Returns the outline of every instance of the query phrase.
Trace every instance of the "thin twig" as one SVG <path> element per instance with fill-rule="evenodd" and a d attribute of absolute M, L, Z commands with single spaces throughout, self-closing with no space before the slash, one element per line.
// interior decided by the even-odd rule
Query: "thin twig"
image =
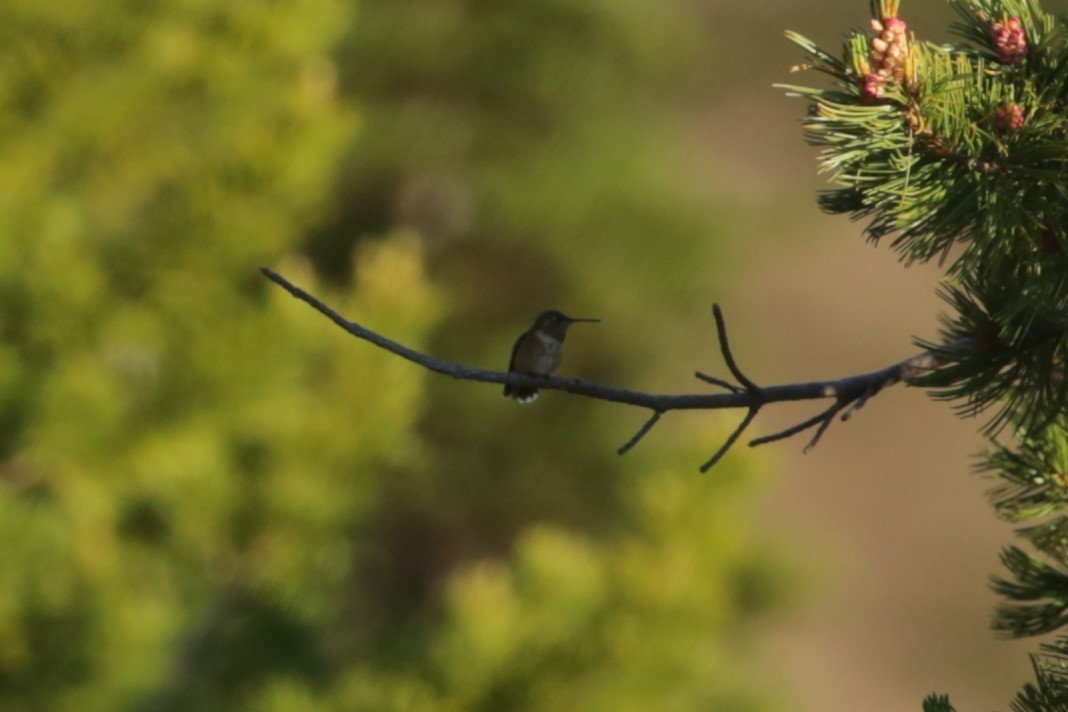
<path fill-rule="evenodd" d="M 761 391 L 759 387 L 749 379 L 745 375 L 736 364 L 729 346 L 724 318 L 721 310 L 718 304 L 713 304 L 713 313 L 716 324 L 720 348 L 725 362 L 735 379 L 751 393 L 757 393 Z"/>
<path fill-rule="evenodd" d="M 698 371 L 694 374 L 697 379 L 722 388 L 735 393 L 743 392 L 745 389 L 737 386 L 726 381 L 703 373 L 703 372 Z"/>
<path fill-rule="evenodd" d="M 719 462 L 721 459 L 733 445 L 757 415 L 760 409 L 760 405 L 755 405 L 749 409 L 745 417 L 712 458 L 699 468 L 702 473 L 706 472 Z"/>
<path fill-rule="evenodd" d="M 754 447 L 789 438 L 821 423 L 832 418 L 840 410 L 841 406 L 837 401 L 828 408 L 815 416 L 782 431 L 755 439 L 749 442 L 749 447 Z"/>
<path fill-rule="evenodd" d="M 841 421 L 846 422 L 866 404 L 871 397 L 877 394 L 880 389 L 876 387 L 873 387 L 866 390 L 861 394 L 847 411 L 841 415 Z"/>
<path fill-rule="evenodd" d="M 722 311 L 718 304 L 713 304 L 713 311 L 721 354 L 728 368 L 740 384 L 744 387 L 744 392 L 753 399 L 745 417 L 711 459 L 701 466 L 700 471 L 706 472 L 721 460 L 753 421 L 766 401 L 764 391 L 743 373 L 735 361 L 731 348 Z M 740 390 L 736 387 L 733 392 Z"/>
<path fill-rule="evenodd" d="M 763 406 L 771 403 L 835 398 L 835 403 L 822 413 L 782 432 L 750 441 L 750 447 L 789 437 L 819 424 L 819 429 L 806 450 L 811 449 L 826 430 L 835 415 L 850 404 L 858 404 L 849 412 L 854 412 L 872 396 L 891 385 L 912 379 L 941 365 L 942 361 L 934 352 L 927 351 L 880 370 L 841 379 L 760 387 L 746 377 L 735 361 L 728 342 L 724 318 L 718 304 L 713 309 L 723 358 L 732 374 L 744 389 L 717 378 L 696 374 L 702 380 L 727 389 L 728 393 L 700 394 L 654 394 L 602 385 L 575 378 L 530 376 L 525 374 L 476 368 L 438 359 L 405 346 L 345 318 L 321 301 L 268 268 L 260 268 L 264 275 L 291 295 L 324 315 L 346 332 L 427 369 L 456 379 L 519 386 L 534 386 L 543 390 L 556 390 L 594 399 L 644 408 L 654 413 L 631 440 L 620 449 L 621 454 L 627 452 L 649 432 L 663 413 L 674 410 L 709 410 L 745 408 L 750 412 L 715 455 L 701 470 L 706 470 L 716 463 L 743 433 Z"/>
<path fill-rule="evenodd" d="M 662 414 L 660 411 L 654 411 L 652 415 L 643 425 L 635 435 L 626 443 L 616 451 L 620 456 L 624 455 L 640 441 L 652 428 L 658 421 Z"/>
<path fill-rule="evenodd" d="M 816 446 L 833 421 L 834 416 L 844 405 L 836 402 L 836 407 L 828 411 L 812 438 L 802 451 L 806 454 Z"/>

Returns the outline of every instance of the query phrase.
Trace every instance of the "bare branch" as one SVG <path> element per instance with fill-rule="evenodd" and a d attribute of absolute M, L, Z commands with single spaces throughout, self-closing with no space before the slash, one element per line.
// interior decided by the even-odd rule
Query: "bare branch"
<path fill-rule="evenodd" d="M 826 430 L 835 415 L 851 405 L 846 417 L 864 405 L 868 399 L 888 386 L 915 378 L 941 365 L 939 356 L 927 351 L 881 370 L 835 380 L 760 387 L 745 376 L 735 361 L 728 342 L 724 318 L 718 304 L 713 307 L 721 352 L 728 368 L 742 387 L 698 372 L 697 378 L 726 389 L 728 393 L 704 394 L 654 394 L 602 385 L 575 378 L 530 376 L 524 374 L 483 369 L 445 361 L 411 349 L 343 317 L 327 305 L 268 268 L 260 268 L 263 274 L 298 300 L 305 302 L 350 334 L 430 370 L 456 379 L 519 386 L 534 386 L 543 390 L 556 390 L 594 399 L 644 408 L 654 413 L 632 439 L 618 450 L 622 455 L 635 446 L 659 420 L 663 413 L 674 410 L 709 410 L 745 408 L 749 411 L 744 419 L 711 460 L 701 468 L 703 472 L 718 462 L 751 423 L 763 406 L 770 403 L 835 398 L 834 404 L 818 415 L 779 433 L 753 440 L 748 445 L 755 446 L 787 438 L 819 424 L 817 432 L 805 450 L 811 449 Z"/>

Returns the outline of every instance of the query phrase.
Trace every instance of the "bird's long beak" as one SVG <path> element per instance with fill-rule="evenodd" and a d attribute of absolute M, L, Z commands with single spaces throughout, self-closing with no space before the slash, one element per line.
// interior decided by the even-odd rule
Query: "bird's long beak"
<path fill-rule="evenodd" d="M 599 323 L 601 320 L 597 318 L 569 318 L 569 323 L 583 322 L 594 323 Z"/>

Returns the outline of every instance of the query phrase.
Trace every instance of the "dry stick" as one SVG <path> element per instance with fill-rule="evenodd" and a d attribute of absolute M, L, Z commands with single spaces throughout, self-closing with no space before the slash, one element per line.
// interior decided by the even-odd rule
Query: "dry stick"
<path fill-rule="evenodd" d="M 652 428 L 659 420 L 662 414 L 660 411 L 654 411 L 652 415 L 633 437 L 626 443 L 617 450 L 617 454 L 624 455 L 640 441 Z"/>
<path fill-rule="evenodd" d="M 719 462 L 755 418 L 761 408 L 759 404 L 749 408 L 745 417 L 720 448 L 710 459 L 699 468 L 702 473 L 706 472 Z"/>
<path fill-rule="evenodd" d="M 816 444 L 838 412 L 852 405 L 845 418 L 859 409 L 869 398 L 888 386 L 911 379 L 942 364 L 941 358 L 930 350 L 880 370 L 841 379 L 760 387 L 746 377 L 738 367 L 731 352 L 722 313 L 717 304 L 713 308 L 722 355 L 731 373 L 742 386 L 736 386 L 720 379 L 697 373 L 699 379 L 727 389 L 729 393 L 707 394 L 653 394 L 602 385 L 575 378 L 533 376 L 517 373 L 488 370 L 445 361 L 409 348 L 345 318 L 321 301 L 268 268 L 260 268 L 263 274 L 294 297 L 308 304 L 348 333 L 428 369 L 457 379 L 562 391 L 590 398 L 640 407 L 652 411 L 652 415 L 632 439 L 618 449 L 619 454 L 625 454 L 645 436 L 668 410 L 706 410 L 746 408 L 749 413 L 711 460 L 701 468 L 703 472 L 721 459 L 749 425 L 763 406 L 771 403 L 835 398 L 835 403 L 820 414 L 784 431 L 750 441 L 750 447 L 786 438 L 819 425 L 815 435 L 806 448 L 806 452 Z"/>
<path fill-rule="evenodd" d="M 693 375 L 698 379 L 713 385 L 719 386 L 731 392 L 742 392 L 746 389 L 737 386 L 726 381 L 703 373 L 703 372 L 698 371 Z"/>
<path fill-rule="evenodd" d="M 724 318 L 721 310 L 718 304 L 713 304 L 713 314 L 717 328 L 717 333 L 721 351 L 726 364 L 734 377 L 744 388 L 748 392 L 752 394 L 762 393 L 761 389 L 753 382 L 746 377 L 736 364 L 729 346 Z"/>
<path fill-rule="evenodd" d="M 788 438 L 826 421 L 832 420 L 835 414 L 841 410 L 841 404 L 837 401 L 824 411 L 817 415 L 796 425 L 774 434 L 757 438 L 749 443 L 753 447 Z"/>
<path fill-rule="evenodd" d="M 719 449 L 709 460 L 699 468 L 702 473 L 706 472 L 719 462 L 753 421 L 766 401 L 764 391 L 746 376 L 736 364 L 729 344 L 724 317 L 718 304 L 713 304 L 713 312 L 721 353 L 728 368 L 737 381 L 742 384 L 744 392 L 753 399 L 744 418 Z"/>

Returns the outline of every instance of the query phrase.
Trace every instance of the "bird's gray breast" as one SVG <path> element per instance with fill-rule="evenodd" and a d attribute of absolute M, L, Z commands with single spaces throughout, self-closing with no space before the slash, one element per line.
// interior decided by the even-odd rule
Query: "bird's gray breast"
<path fill-rule="evenodd" d="M 544 374 L 550 374 L 557 369 L 561 361 L 562 349 L 562 342 L 559 340 L 543 333 L 539 332 L 535 335 L 541 347 L 538 351 L 536 359 L 536 372 Z"/>

